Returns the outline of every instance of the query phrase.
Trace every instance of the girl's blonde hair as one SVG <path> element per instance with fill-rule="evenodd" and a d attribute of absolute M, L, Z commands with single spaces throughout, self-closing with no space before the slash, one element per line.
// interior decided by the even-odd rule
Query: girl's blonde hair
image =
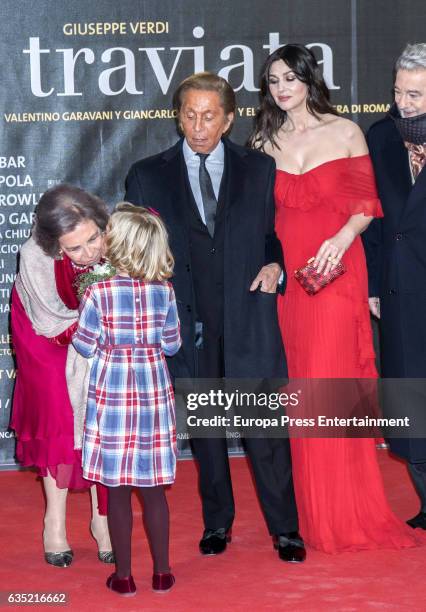
<path fill-rule="evenodd" d="M 110 218 L 109 229 L 106 239 L 107 256 L 111 264 L 118 270 L 122 270 L 128 273 L 130 277 L 149 281 L 158 280 L 164 280 L 171 277 L 173 272 L 174 260 L 168 242 L 168 234 L 163 222 L 159 216 L 142 207 L 135 206 L 127 202 L 120 202 L 116 207 Z"/>

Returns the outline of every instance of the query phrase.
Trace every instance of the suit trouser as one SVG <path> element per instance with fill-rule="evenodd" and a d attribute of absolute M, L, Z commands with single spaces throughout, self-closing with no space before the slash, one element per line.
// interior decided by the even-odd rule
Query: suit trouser
<path fill-rule="evenodd" d="M 420 463 L 416 463 L 408 462 L 408 468 L 417 492 L 420 498 L 421 504 L 421 512 L 426 513 L 426 462 Z"/>
<path fill-rule="evenodd" d="M 298 530 L 297 512 L 292 477 L 290 447 L 288 439 L 246 438 L 245 449 L 251 463 L 260 504 L 270 533 L 277 534 Z M 192 446 L 199 465 L 199 481 L 205 528 L 215 530 L 221 528 L 229 529 L 234 519 L 235 509 L 230 472 L 226 438 L 192 439 Z M 223 378 L 223 338 L 210 339 L 204 338 L 204 347 L 199 354 L 199 378 Z"/>

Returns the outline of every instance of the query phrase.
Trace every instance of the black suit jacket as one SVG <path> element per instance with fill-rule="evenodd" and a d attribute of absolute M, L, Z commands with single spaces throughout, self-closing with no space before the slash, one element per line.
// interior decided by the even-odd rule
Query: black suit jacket
<path fill-rule="evenodd" d="M 426 377 L 426 167 L 422 170 L 416 181 L 412 184 L 407 150 L 392 119 L 386 118 L 370 127 L 367 138 L 376 176 L 379 194 L 383 206 L 384 218 L 374 220 L 363 235 L 369 273 L 370 296 L 380 296 L 381 306 L 380 337 L 382 376 L 390 379 L 408 378 L 420 378 L 411 389 L 411 381 L 388 381 L 383 388 L 384 407 L 393 416 L 409 415 L 411 423 L 421 423 L 418 419 L 424 412 L 426 389 L 422 381 Z M 426 440 L 419 438 L 389 439 L 391 451 L 413 462 L 426 462 Z M 417 425 L 416 435 L 423 435 L 424 425 Z"/>
<path fill-rule="evenodd" d="M 224 284 L 224 344 L 225 376 L 240 378 L 271 378 L 287 376 L 286 362 L 277 318 L 276 294 L 249 291 L 249 287 L 262 266 L 276 261 L 284 269 L 281 246 L 274 230 L 274 197 L 275 165 L 272 159 L 260 152 L 246 149 L 224 138 L 225 154 L 225 169 L 220 189 L 219 204 L 225 206 Z M 188 181 L 181 141 L 166 151 L 135 163 L 130 170 L 126 182 L 126 200 L 135 204 L 153 207 L 158 210 L 168 229 L 171 247 L 175 260 L 173 283 L 178 305 L 183 343 L 181 350 L 168 363 L 174 377 L 197 377 L 197 350 L 195 346 L 195 327 L 196 315 L 190 256 L 187 212 Z"/>
<path fill-rule="evenodd" d="M 383 205 L 384 219 L 373 220 L 363 237 L 366 251 L 369 275 L 369 292 L 371 296 L 383 296 L 391 294 L 407 294 L 422 293 L 426 295 L 426 170 L 422 171 L 412 186 L 407 150 L 392 119 L 387 117 L 374 124 L 368 132 L 367 139 L 377 181 L 379 196 Z"/>

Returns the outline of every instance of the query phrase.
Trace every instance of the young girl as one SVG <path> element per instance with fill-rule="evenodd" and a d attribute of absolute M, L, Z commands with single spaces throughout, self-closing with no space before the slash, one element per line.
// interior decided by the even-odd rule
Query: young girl
<path fill-rule="evenodd" d="M 108 258 L 117 275 L 87 287 L 81 303 L 79 324 L 73 339 L 74 346 L 85 357 L 95 356 L 91 372 L 83 446 L 83 473 L 85 478 L 102 483 L 108 487 L 108 521 L 116 562 L 116 572 L 107 579 L 107 586 L 121 595 L 134 595 L 136 588 L 131 572 L 131 538 L 132 524 L 131 491 L 134 486 L 143 499 L 145 524 L 154 564 L 153 591 L 168 591 L 176 581 L 169 568 L 169 513 L 163 485 L 174 483 L 176 462 L 176 445 L 174 397 L 165 357 L 177 353 L 181 344 L 177 311 L 173 288 L 167 280 L 172 274 L 174 262 L 168 245 L 167 232 L 159 216 L 148 210 L 121 202 L 111 217 L 109 231 L 106 240 Z"/>

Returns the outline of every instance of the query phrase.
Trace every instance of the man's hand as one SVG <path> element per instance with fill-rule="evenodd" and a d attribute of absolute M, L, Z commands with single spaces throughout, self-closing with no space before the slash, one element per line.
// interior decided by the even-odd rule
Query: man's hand
<path fill-rule="evenodd" d="M 281 267 L 276 263 L 272 263 L 265 266 L 263 266 L 253 281 L 250 287 L 250 291 L 256 291 L 259 287 L 261 291 L 267 293 L 275 293 L 277 289 L 277 285 L 281 274 Z"/>
<path fill-rule="evenodd" d="M 370 311 L 373 315 L 379 319 L 380 319 L 380 298 L 378 297 L 372 297 L 368 299 Z"/>

